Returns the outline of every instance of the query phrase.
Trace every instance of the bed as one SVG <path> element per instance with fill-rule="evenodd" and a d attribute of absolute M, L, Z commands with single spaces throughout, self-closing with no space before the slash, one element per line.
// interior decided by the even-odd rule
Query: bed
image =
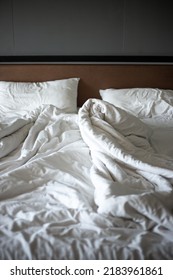
<path fill-rule="evenodd" d="M 173 65 L 77 64 L 46 64 L 38 65 L 26 64 L 0 65 L 0 215 L 0 260 L 19 260 L 106 260 L 173 259 L 173 114 Z"/>

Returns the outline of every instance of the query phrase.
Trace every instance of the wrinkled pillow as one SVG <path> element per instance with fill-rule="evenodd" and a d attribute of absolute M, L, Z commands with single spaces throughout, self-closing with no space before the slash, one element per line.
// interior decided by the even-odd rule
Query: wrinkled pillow
<path fill-rule="evenodd" d="M 62 109 L 66 112 L 71 113 L 77 113 L 77 93 L 79 78 L 70 78 L 66 79 L 52 81 L 38 82 L 12 82 L 0 81 L 0 106 L 4 112 L 5 109 L 7 111 L 12 110 L 18 111 L 19 110 L 32 110 L 44 104 L 50 104 Z"/>
<path fill-rule="evenodd" d="M 153 88 L 140 88 L 118 89 L 113 89 L 109 88 L 111 89 L 100 90 L 100 94 L 102 99 L 114 105 L 115 106 L 119 107 L 140 118 L 152 117 L 158 115 L 169 114 L 173 114 L 173 90 L 168 90 Z"/>

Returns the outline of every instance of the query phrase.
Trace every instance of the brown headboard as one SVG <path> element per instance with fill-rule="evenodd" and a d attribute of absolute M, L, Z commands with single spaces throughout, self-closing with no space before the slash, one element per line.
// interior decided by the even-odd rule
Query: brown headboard
<path fill-rule="evenodd" d="M 78 106 L 80 106 L 89 98 L 100 98 L 99 93 L 99 89 L 103 89 L 112 87 L 117 88 L 140 87 L 153 87 L 169 89 L 173 89 L 173 65 L 143 65 L 135 64 L 137 65 L 113 64 L 68 64 L 12 64 L 0 65 L 0 80 L 9 81 L 43 81 L 75 77 L 80 77 L 78 100 Z"/>

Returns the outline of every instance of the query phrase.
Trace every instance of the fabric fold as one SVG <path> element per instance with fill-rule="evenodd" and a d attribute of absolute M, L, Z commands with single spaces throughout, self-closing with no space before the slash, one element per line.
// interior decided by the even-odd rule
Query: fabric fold
<path fill-rule="evenodd" d="M 134 213 L 136 210 L 136 215 L 142 217 L 149 219 L 155 216 L 150 213 L 156 209 L 162 209 L 156 213 L 157 219 L 161 223 L 163 217 L 167 215 L 170 217 L 171 222 L 173 222 L 171 214 L 173 197 L 172 185 L 173 175 L 173 160 L 157 153 L 155 153 L 149 141 L 150 131 L 146 125 L 134 116 L 104 101 L 93 99 L 89 99 L 79 111 L 79 125 L 82 137 L 85 142 L 89 147 L 91 153 L 93 164 L 91 171 L 91 175 L 92 181 L 95 187 L 95 201 L 98 206 L 98 213 L 128 218 L 136 220 Z"/>

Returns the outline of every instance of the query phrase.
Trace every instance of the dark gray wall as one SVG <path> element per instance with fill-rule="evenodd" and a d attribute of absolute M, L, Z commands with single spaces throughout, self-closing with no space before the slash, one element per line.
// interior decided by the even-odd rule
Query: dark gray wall
<path fill-rule="evenodd" d="M 0 0 L 0 55 L 98 55 L 168 55 L 173 56 L 173 1 L 167 0 L 88 0 Z"/>

